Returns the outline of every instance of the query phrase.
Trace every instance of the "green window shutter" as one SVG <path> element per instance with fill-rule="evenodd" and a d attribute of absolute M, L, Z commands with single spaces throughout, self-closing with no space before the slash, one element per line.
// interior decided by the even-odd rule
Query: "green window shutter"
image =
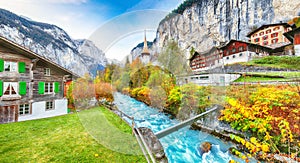
<path fill-rule="evenodd" d="M 18 67 L 19 73 L 25 73 L 26 69 L 25 68 L 26 64 L 25 66 L 25 62 L 18 62 Z"/>
<path fill-rule="evenodd" d="M 54 91 L 55 93 L 59 93 L 60 91 L 60 83 L 59 82 L 55 82 L 54 85 Z"/>
<path fill-rule="evenodd" d="M 4 70 L 4 60 L 2 59 L 0 59 L 0 72 L 3 72 Z"/>
<path fill-rule="evenodd" d="M 19 94 L 22 95 L 26 95 L 27 89 L 26 82 L 25 81 L 21 81 L 20 83 L 19 81 Z"/>
<path fill-rule="evenodd" d="M 0 96 L 4 95 L 3 94 L 3 81 L 0 80 Z"/>
<path fill-rule="evenodd" d="M 44 94 L 45 90 L 45 82 L 39 82 L 38 85 L 38 93 L 40 94 Z"/>

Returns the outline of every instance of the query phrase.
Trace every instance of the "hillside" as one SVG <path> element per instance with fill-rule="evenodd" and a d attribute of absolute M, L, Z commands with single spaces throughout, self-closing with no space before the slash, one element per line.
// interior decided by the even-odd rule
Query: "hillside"
<path fill-rule="evenodd" d="M 25 18 L 3 9 L 0 9 L 0 35 L 10 40 L 15 42 L 20 45 L 30 49 L 36 53 L 49 59 L 68 69 L 69 69 L 78 74 L 81 75 L 88 72 L 91 74 L 95 75 L 96 70 L 102 70 L 106 64 L 107 60 L 104 53 L 94 45 L 91 41 L 85 40 L 74 40 L 62 29 L 54 25 L 32 21 L 31 19 Z"/>
<path fill-rule="evenodd" d="M 169 39 L 173 39 L 178 42 L 181 48 L 187 50 L 187 54 L 192 48 L 199 52 L 208 50 L 213 46 L 217 46 L 232 39 L 247 41 L 248 39 L 246 36 L 249 32 L 264 24 L 269 24 L 282 22 L 286 22 L 299 14 L 300 1 L 296 0 L 231 0 L 186 0 L 176 9 L 164 19 L 160 23 L 157 30 L 156 41 L 155 46 L 160 47 L 160 48 L 165 46 Z"/>

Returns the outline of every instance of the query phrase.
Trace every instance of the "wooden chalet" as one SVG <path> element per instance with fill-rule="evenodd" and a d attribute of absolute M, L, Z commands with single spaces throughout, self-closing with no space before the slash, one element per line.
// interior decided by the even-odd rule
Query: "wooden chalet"
<path fill-rule="evenodd" d="M 14 122 L 62 115 L 67 113 L 67 100 L 64 96 L 64 87 L 65 83 L 72 80 L 72 78 L 78 78 L 79 76 L 51 61 L 17 44 L 2 37 L 0 37 L 0 123 Z"/>
<path fill-rule="evenodd" d="M 195 52 L 193 56 L 190 59 L 190 66 L 192 70 L 195 70 L 200 69 L 204 70 L 217 66 L 219 63 L 219 59 L 222 58 L 222 55 L 217 47 L 214 47 L 209 50 L 201 53 Z"/>
<path fill-rule="evenodd" d="M 285 23 L 278 23 L 276 24 L 271 24 L 263 25 L 260 27 L 254 30 L 246 36 L 250 38 L 250 42 L 254 44 L 258 44 L 262 46 L 269 46 L 275 44 L 282 44 L 284 43 L 289 44 L 290 42 L 283 34 L 288 31 L 292 30 L 292 28 L 289 24 Z"/>
<path fill-rule="evenodd" d="M 246 62 L 256 57 L 261 57 L 269 55 L 272 53 L 272 49 L 267 47 L 261 46 L 257 44 L 254 44 L 247 42 L 235 40 L 230 40 L 228 43 L 221 47 L 214 47 L 211 49 L 205 52 L 195 52 L 193 56 L 189 59 L 190 61 L 190 66 L 193 71 L 200 71 L 207 70 L 229 64 L 232 64 L 240 62 Z"/>
<path fill-rule="evenodd" d="M 300 56 L 300 27 L 294 29 L 293 30 L 283 34 L 286 36 L 290 41 L 291 41 L 294 46 L 294 51 L 296 56 Z"/>

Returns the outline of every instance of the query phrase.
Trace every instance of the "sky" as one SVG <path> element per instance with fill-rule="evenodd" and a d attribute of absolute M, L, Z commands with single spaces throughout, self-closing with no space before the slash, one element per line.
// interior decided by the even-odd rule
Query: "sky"
<path fill-rule="evenodd" d="M 18 15 L 24 16 L 35 21 L 47 23 L 56 25 L 64 30 L 74 39 L 90 39 L 102 50 L 106 53 L 106 58 L 122 60 L 125 56 L 129 54 L 131 49 L 139 43 L 143 41 L 144 30 L 147 29 L 147 40 L 152 41 L 155 37 L 156 32 L 155 32 L 159 22 L 163 17 L 178 6 L 184 0 L 100 0 L 0 0 L 0 8 L 6 9 Z"/>

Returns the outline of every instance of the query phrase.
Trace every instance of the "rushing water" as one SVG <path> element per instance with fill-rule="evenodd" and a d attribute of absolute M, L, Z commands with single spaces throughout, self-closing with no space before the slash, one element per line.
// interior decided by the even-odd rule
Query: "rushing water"
<path fill-rule="evenodd" d="M 190 130 L 189 127 L 186 127 L 165 137 L 160 139 L 163 146 L 169 162 L 192 163 L 196 162 L 199 163 L 228 163 L 231 159 L 243 162 L 229 153 L 228 148 L 232 145 L 221 140 L 209 134 L 200 131 Z M 134 99 L 116 92 L 114 96 L 116 105 L 117 105 L 118 109 L 130 116 L 133 116 L 138 127 L 147 127 L 151 129 L 155 133 L 161 130 L 170 127 L 180 122 L 174 119 L 170 119 L 168 115 L 160 112 L 156 109 L 150 107 Z M 201 155 L 199 151 L 199 147 L 201 143 L 206 141 L 212 143 L 212 148 L 210 152 Z M 129 122 L 131 120 L 125 119 Z"/>

